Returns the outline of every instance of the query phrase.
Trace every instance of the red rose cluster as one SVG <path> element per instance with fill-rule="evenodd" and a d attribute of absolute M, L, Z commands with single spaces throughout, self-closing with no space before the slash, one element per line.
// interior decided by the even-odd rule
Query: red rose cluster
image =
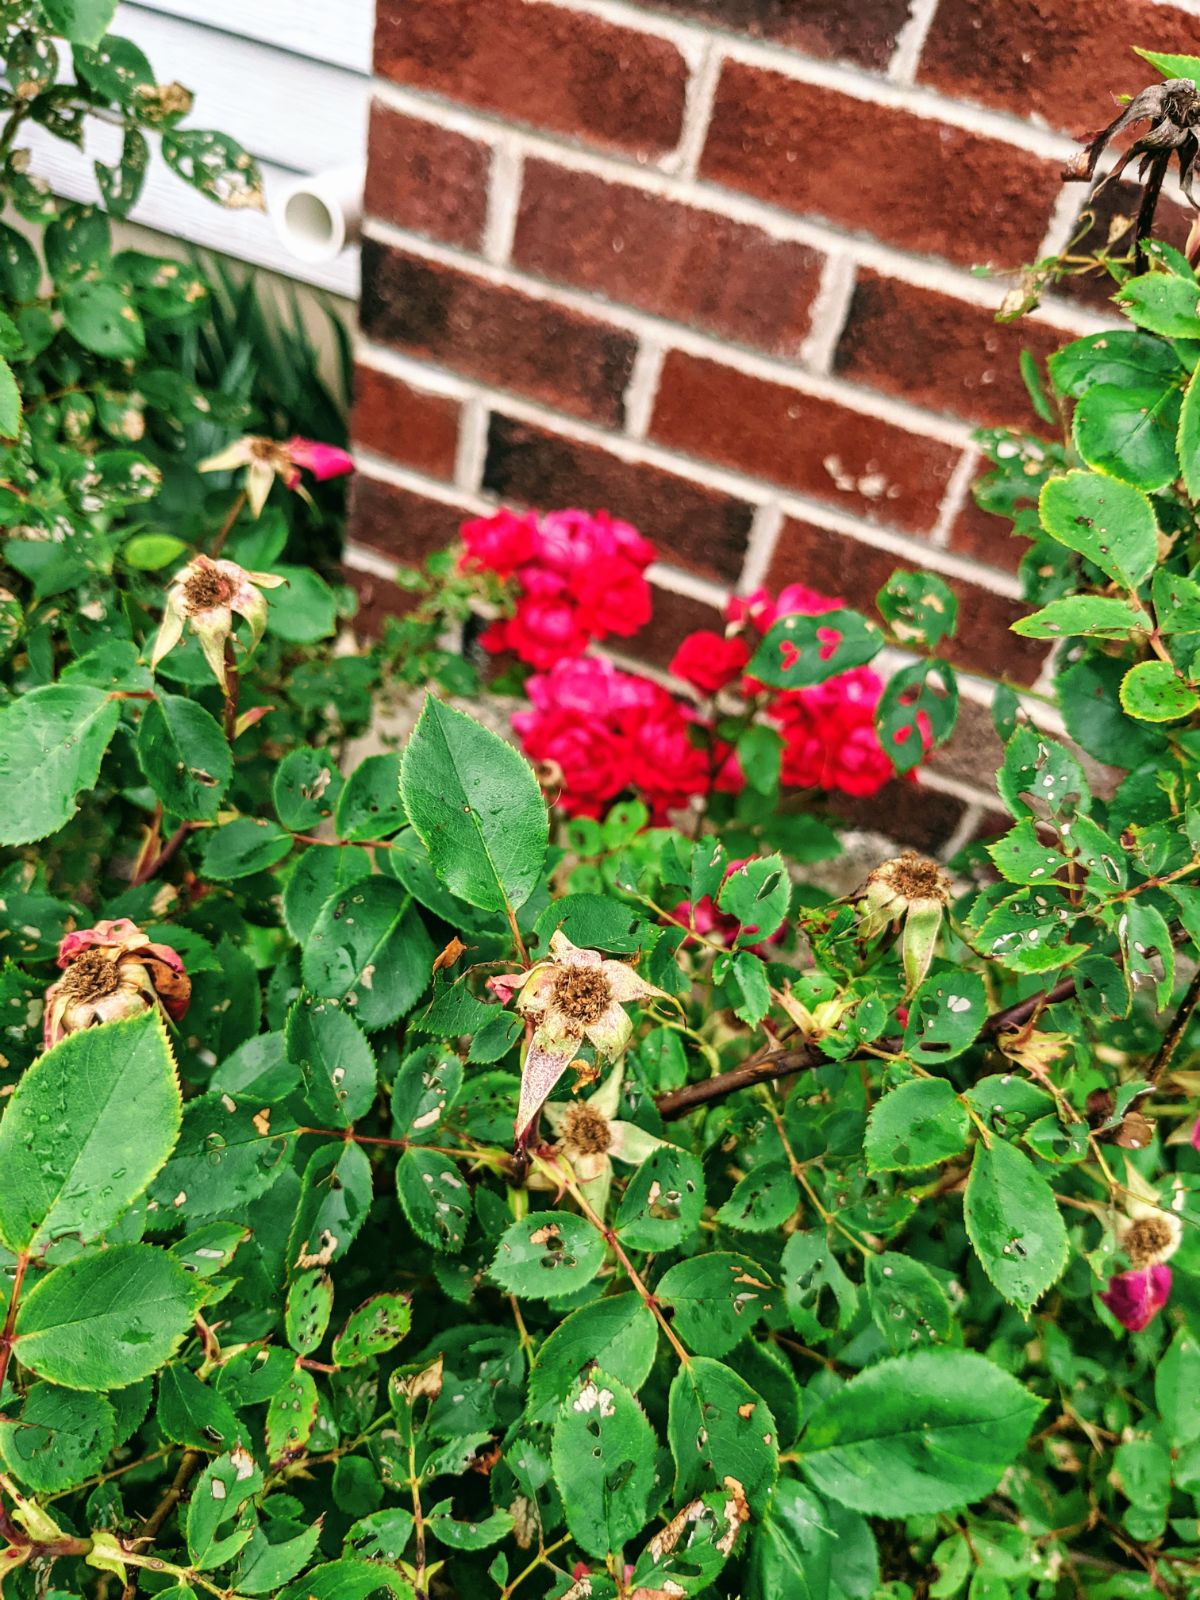
<path fill-rule="evenodd" d="M 557 804 L 569 815 L 601 817 L 620 794 L 633 789 L 643 798 L 655 822 L 664 822 L 669 812 L 686 806 L 692 797 L 707 793 L 714 784 L 709 757 L 691 741 L 688 714 L 670 692 L 645 678 L 620 671 L 601 658 L 582 656 L 558 661 L 548 673 L 531 676 L 525 687 L 533 708 L 513 715 L 513 725 L 530 760 L 551 766 L 560 791 Z"/>
<path fill-rule="evenodd" d="M 580 656 L 589 644 L 612 635 L 632 636 L 651 619 L 651 595 L 643 572 L 654 558 L 654 547 L 630 525 L 601 512 L 567 509 L 540 516 L 503 509 L 492 516 L 464 524 L 462 569 L 489 571 L 515 585 L 515 614 L 493 623 L 482 636 L 483 647 L 493 652 L 512 650 L 520 660 L 543 672 L 563 659 Z"/>
<path fill-rule="evenodd" d="M 784 740 L 781 775 L 784 785 L 839 791 L 859 797 L 874 794 L 894 776 L 894 767 L 879 742 L 873 716 L 884 686 L 880 678 L 868 668 L 858 666 L 810 688 L 777 692 L 765 709 Z M 765 589 L 731 601 L 725 614 L 737 630 L 726 637 L 712 632 L 696 632 L 682 642 L 669 670 L 707 696 L 736 683 L 759 641 L 781 617 L 793 614 L 816 616 L 840 608 L 844 602 L 818 594 L 802 585 L 789 585 L 773 600 Z M 761 692 L 761 685 L 745 678 L 747 693 Z"/>

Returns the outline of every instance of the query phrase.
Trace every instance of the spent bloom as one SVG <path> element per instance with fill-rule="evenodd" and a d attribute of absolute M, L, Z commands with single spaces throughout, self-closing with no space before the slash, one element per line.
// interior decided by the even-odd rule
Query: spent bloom
<path fill-rule="evenodd" d="M 541 1109 L 555 1140 L 557 1153 L 569 1162 L 586 1198 L 599 1215 L 604 1216 L 611 1185 L 614 1160 L 638 1166 L 665 1142 L 635 1124 L 617 1118 L 623 1075 L 620 1064 L 590 1097 L 569 1102 L 549 1101 Z M 538 1174 L 531 1176 L 530 1186 L 549 1185 L 550 1179 Z"/>
<path fill-rule="evenodd" d="M 170 947 L 154 942 L 128 918 L 102 921 L 91 928 L 70 933 L 60 943 L 56 964 L 65 974 L 47 989 L 43 1022 L 47 1049 L 67 1035 L 95 1025 L 130 1017 L 159 1004 L 175 1022 L 184 1016 L 190 999 L 191 983 L 180 955 Z"/>
<path fill-rule="evenodd" d="M 1172 1285 L 1172 1270 L 1166 1263 L 1178 1248 L 1182 1237 L 1182 1223 L 1176 1215 L 1149 1201 L 1130 1197 L 1126 1214 L 1118 1220 L 1116 1228 L 1117 1242 L 1129 1261 L 1132 1269 L 1111 1275 L 1107 1289 L 1098 1296 L 1122 1326 L 1131 1331 L 1143 1331 L 1168 1301 Z"/>
<path fill-rule="evenodd" d="M 260 641 L 267 621 L 267 602 L 259 589 L 278 587 L 286 580 L 274 574 L 247 571 L 232 561 L 199 555 L 176 574 L 168 593 L 165 612 L 150 658 L 154 668 L 182 638 L 186 624 L 198 636 L 205 657 L 217 680 L 228 693 L 224 647 L 232 632 L 235 612 L 249 622 L 252 648 Z"/>
<path fill-rule="evenodd" d="M 910 850 L 881 864 L 869 874 L 859 908 L 859 934 L 865 942 L 878 937 L 890 926 L 902 923 L 901 952 L 909 994 L 917 988 L 929 970 L 952 887 L 950 878 L 936 863 Z"/>
<path fill-rule="evenodd" d="M 518 1144 L 524 1143 L 541 1108 L 585 1041 L 591 1044 L 598 1056 L 614 1059 L 626 1048 L 632 1033 L 632 1021 L 623 1008 L 625 1003 L 656 998 L 672 998 L 640 977 L 628 963 L 604 958 L 599 951 L 578 948 L 558 929 L 550 938 L 550 958 L 536 963 L 529 970 L 491 978 L 487 985 L 506 1003 L 515 996 L 515 1007 L 526 1023 L 526 1048 L 515 1131 Z"/>
<path fill-rule="evenodd" d="M 310 472 L 317 481 L 323 481 L 352 472 L 354 464 L 351 456 L 342 448 L 296 436 L 284 442 L 248 434 L 200 464 L 200 471 L 227 471 L 245 467 L 244 487 L 254 517 L 260 516 L 275 478 L 279 478 L 288 490 L 297 490 L 300 486 L 302 469 Z"/>

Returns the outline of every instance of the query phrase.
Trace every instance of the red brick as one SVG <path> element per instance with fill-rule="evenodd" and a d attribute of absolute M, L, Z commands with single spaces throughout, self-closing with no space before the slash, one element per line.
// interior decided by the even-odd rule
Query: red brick
<path fill-rule="evenodd" d="M 1082 137 L 1100 129 L 1116 115 L 1114 99 L 1161 80 L 1153 68 L 1132 53 L 1131 45 L 1140 44 L 1162 52 L 1196 52 L 1197 24 L 1194 9 L 1146 0 L 964 0 L 941 0 L 925 43 L 918 78 L 959 99 L 969 98 L 1028 119 L 1034 113 L 1054 127 Z"/>
<path fill-rule="evenodd" d="M 1123 180 L 1106 186 L 1091 201 L 1081 187 L 1081 202 L 1072 254 L 1086 257 L 1100 250 L 1118 259 L 1129 256 L 1132 248 L 1132 228 L 1117 234 L 1113 227 L 1118 219 L 1136 219 L 1141 199 L 1141 187 L 1133 181 Z M 1111 315 L 1115 318 L 1120 314 L 1110 299 L 1119 286 L 1106 270 L 1099 268 L 1081 274 L 1060 278 L 1053 286 L 1054 293 Z M 1164 195 L 1157 206 L 1152 235 L 1183 250 L 1195 212 Z"/>
<path fill-rule="evenodd" d="M 841 597 L 851 606 L 875 617 L 875 596 L 895 570 L 920 571 L 920 563 L 809 523 L 789 519 L 782 529 L 769 570 L 767 586 L 774 590 L 798 581 L 825 593 Z M 986 672 L 1000 672 L 1030 683 L 1037 677 L 1047 652 L 1046 644 L 1009 633 L 1010 624 L 1030 609 L 962 579 L 945 578 L 960 601 L 957 634 L 944 651 L 949 659 Z"/>
<path fill-rule="evenodd" d="M 352 541 L 393 557 L 399 564 L 418 565 L 428 556 L 455 542 L 462 522 L 471 512 L 393 485 L 361 472 L 354 477 L 347 534 Z"/>
<path fill-rule="evenodd" d="M 730 61 L 723 69 L 701 167 L 702 176 L 799 213 L 814 215 L 919 253 L 937 255 L 969 266 L 991 257 L 1012 265 L 1035 257 L 1061 183 L 1057 165 L 999 141 L 850 95 L 800 82 L 772 72 Z"/>
<path fill-rule="evenodd" d="M 687 64 L 670 41 L 536 0 L 381 0 L 375 35 L 376 69 L 387 77 L 517 121 L 636 154 L 659 155 L 675 147 L 680 135 L 688 80 Z"/>
<path fill-rule="evenodd" d="M 1014 534 L 1012 522 L 1008 518 L 983 510 L 976 502 L 971 493 L 951 526 L 949 544 L 954 551 L 994 567 L 1016 573 L 1022 559 L 1031 546 L 1028 538 Z"/>
<path fill-rule="evenodd" d="M 369 156 L 363 204 L 367 213 L 441 241 L 472 248 L 481 244 L 486 220 L 488 179 L 491 157 L 490 147 L 473 139 L 405 115 L 376 101 L 372 106 L 369 131 Z"/>
<path fill-rule="evenodd" d="M 390 374 L 359 363 L 355 370 L 354 390 L 355 398 L 351 432 L 356 444 L 435 477 L 449 479 L 454 471 L 461 407 L 459 401 L 419 389 Z"/>
<path fill-rule="evenodd" d="M 653 622 L 629 640 L 615 639 L 609 642 L 623 654 L 663 670 L 667 668 L 682 639 L 687 635 L 698 630 L 723 632 L 724 620 L 721 611 L 705 601 L 654 585 L 652 589 L 653 601 Z"/>
<path fill-rule="evenodd" d="M 343 567 L 342 574 L 344 581 L 351 586 L 357 595 L 359 604 L 354 620 L 354 630 L 362 638 L 378 637 L 382 632 L 385 621 L 389 618 L 402 616 L 414 608 L 420 599 L 419 595 L 373 573 L 369 573 L 350 567 Z"/>
<path fill-rule="evenodd" d="M 832 366 L 840 375 L 927 407 L 980 423 L 1040 427 L 1020 373 L 1019 354 L 1025 348 L 1041 361 L 1073 337 L 1027 319 L 1017 324 L 998 324 L 991 310 L 861 268 Z"/>
<path fill-rule="evenodd" d="M 361 323 L 369 337 L 503 389 L 528 395 L 568 412 L 614 426 L 622 422 L 624 397 L 636 351 L 636 340 L 628 334 L 545 300 L 488 282 L 458 268 L 436 263 L 369 239 L 364 242 Z"/>
<path fill-rule="evenodd" d="M 513 252 L 516 264 L 541 276 L 581 287 L 654 314 L 709 330 L 725 337 L 780 353 L 795 354 L 808 328 L 810 307 L 819 283 L 822 255 L 802 244 L 778 240 L 756 227 L 744 225 L 709 211 L 678 204 L 627 186 L 535 160 L 527 162 Z"/>
<path fill-rule="evenodd" d="M 827 400 L 679 351 L 671 351 L 665 361 L 649 433 L 658 442 L 802 492 L 852 513 L 917 532 L 927 532 L 932 524 L 959 452 L 952 446 L 916 434 Z"/>
<path fill-rule="evenodd" d="M 880 71 L 887 67 L 895 47 L 899 30 L 908 17 L 909 0 L 642 0 L 646 4 L 695 17 L 715 27 L 749 34 L 793 48 L 810 57 L 840 59 Z"/>
<path fill-rule="evenodd" d="M 493 413 L 490 426 L 483 485 L 498 497 L 543 509 L 575 505 L 606 510 L 635 524 L 657 547 L 664 559 L 716 580 L 732 584 L 740 573 L 753 515 L 753 506 L 643 462 L 626 462 L 605 450 Z"/>
<path fill-rule="evenodd" d="M 823 798 L 829 810 L 847 826 L 879 833 L 897 844 L 917 849 L 938 857 L 954 834 L 966 809 L 964 802 L 953 796 L 926 786 L 918 777 L 916 782 L 897 779 L 873 796 L 860 797 L 834 792 Z"/>

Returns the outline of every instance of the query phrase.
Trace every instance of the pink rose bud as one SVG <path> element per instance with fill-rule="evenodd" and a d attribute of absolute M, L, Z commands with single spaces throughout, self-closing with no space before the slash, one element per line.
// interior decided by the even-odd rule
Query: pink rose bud
<path fill-rule="evenodd" d="M 1110 1278 L 1107 1290 L 1100 1293 L 1099 1297 L 1120 1324 L 1130 1331 L 1143 1331 L 1168 1301 L 1172 1282 L 1172 1269 L 1163 1263 L 1115 1274 Z"/>

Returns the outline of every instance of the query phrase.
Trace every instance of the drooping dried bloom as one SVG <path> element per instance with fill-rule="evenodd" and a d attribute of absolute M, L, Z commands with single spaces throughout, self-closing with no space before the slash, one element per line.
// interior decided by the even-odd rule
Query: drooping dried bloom
<path fill-rule="evenodd" d="M 1172 1284 L 1172 1271 L 1169 1266 L 1158 1264 L 1116 1274 L 1110 1277 L 1108 1288 L 1098 1296 L 1121 1325 L 1130 1331 L 1143 1331 L 1168 1301 Z"/>
<path fill-rule="evenodd" d="M 1193 204 L 1200 205 L 1194 190 L 1196 158 L 1200 148 L 1200 91 L 1190 79 L 1173 79 L 1146 88 L 1132 99 L 1112 122 L 1093 136 L 1062 173 L 1066 181 L 1091 181 L 1099 158 L 1112 139 L 1134 125 L 1150 123 L 1149 129 L 1132 143 L 1093 192 L 1093 196 L 1120 177 L 1135 154 L 1141 156 L 1138 172 L 1145 188 L 1134 232 L 1135 258 L 1140 269 L 1142 243 L 1150 231 L 1166 171 L 1173 154 L 1177 157 L 1181 189 Z"/>
<path fill-rule="evenodd" d="M 865 941 L 879 936 L 890 925 L 903 922 L 901 953 L 910 994 L 918 986 L 929 969 L 952 886 L 950 878 L 936 863 L 911 850 L 882 864 L 870 873 L 860 905 L 860 934 Z"/>
<path fill-rule="evenodd" d="M 279 587 L 287 580 L 274 574 L 246 571 L 232 561 L 199 555 L 176 574 L 168 593 L 165 612 L 150 658 L 154 668 L 181 639 L 186 625 L 198 636 L 205 658 L 222 688 L 228 692 L 224 647 L 232 632 L 235 612 L 249 622 L 253 649 L 262 637 L 267 618 L 267 602 L 259 589 Z"/>
<path fill-rule="evenodd" d="M 558 1154 L 568 1161 L 587 1199 L 600 1216 L 604 1216 L 611 1184 L 613 1160 L 638 1165 L 666 1142 L 633 1123 L 616 1118 L 623 1076 L 620 1064 L 588 1099 L 565 1102 L 549 1101 L 541 1108 L 555 1140 Z M 548 1178 L 530 1178 L 530 1187 L 549 1186 Z"/>
<path fill-rule="evenodd" d="M 633 1025 L 622 1005 L 651 998 L 672 999 L 665 992 L 641 979 L 629 964 L 604 958 L 599 951 L 578 948 L 558 930 L 550 938 L 550 959 L 536 963 L 529 971 L 491 978 L 488 986 L 507 1003 L 515 995 L 516 1008 L 525 1019 L 527 1039 L 515 1133 L 518 1144 L 522 1144 L 545 1101 L 586 1040 L 599 1056 L 615 1059 L 627 1047 Z"/>
<path fill-rule="evenodd" d="M 1117 1239 L 1133 1268 L 1138 1269 L 1164 1264 L 1177 1250 L 1182 1238 L 1182 1223 L 1174 1213 L 1147 1202 L 1131 1198 L 1127 1201 L 1127 1214 L 1117 1222 Z"/>
<path fill-rule="evenodd" d="M 275 479 L 279 478 L 288 490 L 298 490 L 302 469 L 310 471 L 318 482 L 352 472 L 354 468 L 353 458 L 341 448 L 296 436 L 285 442 L 248 434 L 200 464 L 200 471 L 226 471 L 246 467 L 244 486 L 252 513 L 256 518 L 260 515 Z"/>
<path fill-rule="evenodd" d="M 47 1049 L 69 1034 L 96 1025 L 132 1016 L 158 1004 L 175 1022 L 182 1019 L 190 1001 L 191 983 L 180 955 L 170 947 L 154 943 L 128 918 L 102 921 L 91 928 L 70 933 L 60 943 L 56 964 L 65 975 L 47 989 L 44 1014 L 44 1036 Z"/>

